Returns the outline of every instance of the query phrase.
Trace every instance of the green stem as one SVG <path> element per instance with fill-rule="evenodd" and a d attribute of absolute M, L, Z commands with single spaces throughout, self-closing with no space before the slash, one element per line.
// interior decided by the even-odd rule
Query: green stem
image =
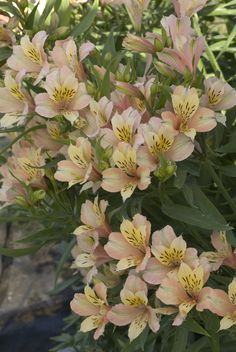
<path fill-rule="evenodd" d="M 225 198 L 233 212 L 236 216 L 236 205 L 234 201 L 232 199 L 228 192 L 225 188 L 221 180 L 217 174 L 212 166 L 210 161 L 206 161 L 206 166 L 215 183 L 216 183 L 219 189 L 222 193 L 223 197 Z"/>
<path fill-rule="evenodd" d="M 0 155 L 1 155 L 6 151 L 19 140 L 23 137 L 30 132 L 31 132 L 38 129 L 42 129 L 46 127 L 46 125 L 42 125 L 38 126 L 34 126 L 25 131 L 18 136 L 11 142 L 5 147 L 1 150 Z"/>

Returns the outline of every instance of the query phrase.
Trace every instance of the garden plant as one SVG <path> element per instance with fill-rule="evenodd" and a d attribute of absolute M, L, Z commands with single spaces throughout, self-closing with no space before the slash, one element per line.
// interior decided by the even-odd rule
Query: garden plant
<path fill-rule="evenodd" d="M 236 169 L 236 65 L 236 0 L 49 0 L 41 1 L 0 1 L 0 130 L 1 135 L 0 180 L 1 222 L 17 222 L 20 227 L 26 222 L 32 230 L 10 248 L 0 248 L 0 254 L 7 256 L 33 255 L 47 245 L 60 247 L 60 256 L 55 265 L 55 294 L 69 287 L 75 292 L 71 304 L 71 315 L 66 318 L 61 336 L 53 337 L 56 346 L 50 351 L 55 352 L 67 347 L 72 351 L 91 352 L 169 352 L 177 350 L 181 352 L 235 352 L 236 334 L 236 189 L 235 185 Z"/>

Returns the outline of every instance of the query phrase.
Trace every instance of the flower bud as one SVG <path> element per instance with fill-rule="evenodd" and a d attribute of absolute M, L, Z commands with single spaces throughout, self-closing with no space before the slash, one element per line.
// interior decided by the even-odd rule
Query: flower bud
<path fill-rule="evenodd" d="M 157 38 L 155 38 L 154 43 L 154 45 L 156 52 L 160 52 L 164 49 L 164 45 L 163 45 L 162 41 L 161 41 Z"/>
<path fill-rule="evenodd" d="M 175 163 L 175 162 L 164 160 L 166 161 L 161 161 L 161 165 L 154 173 L 154 175 L 158 178 L 160 182 L 165 182 L 171 177 L 175 174 L 177 167 Z"/>
<path fill-rule="evenodd" d="M 176 74 L 175 73 L 170 67 L 165 64 L 161 62 L 157 62 L 153 65 L 155 65 L 155 67 L 159 73 L 169 78 L 174 79 L 176 78 Z"/>
<path fill-rule="evenodd" d="M 142 100 L 144 99 L 144 97 L 140 90 L 136 87 L 131 84 L 124 82 L 116 82 L 116 86 L 117 90 L 121 91 L 121 92 L 126 94 L 130 96 L 132 96 L 138 98 Z"/>
<path fill-rule="evenodd" d="M 123 47 L 124 47 L 129 50 L 137 52 L 146 53 L 155 54 L 155 48 L 153 44 L 146 39 L 136 36 L 132 34 L 128 33 L 123 42 Z"/>
<path fill-rule="evenodd" d="M 29 204 L 28 203 L 26 199 L 22 196 L 19 195 L 15 197 L 15 203 L 19 205 L 24 207 L 28 207 Z"/>
<path fill-rule="evenodd" d="M 56 12 L 53 12 L 51 15 L 51 19 L 50 24 L 52 29 L 56 29 L 58 27 L 59 23 L 59 17 Z"/>
<path fill-rule="evenodd" d="M 45 198 L 46 194 L 44 190 L 38 190 L 33 192 L 33 196 L 32 198 L 34 199 L 32 199 L 34 203 L 39 201 Z"/>

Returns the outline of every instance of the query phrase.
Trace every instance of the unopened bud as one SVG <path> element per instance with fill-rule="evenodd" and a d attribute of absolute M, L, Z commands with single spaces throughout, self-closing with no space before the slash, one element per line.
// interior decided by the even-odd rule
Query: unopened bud
<path fill-rule="evenodd" d="M 132 34 L 128 33 L 123 42 L 123 47 L 124 47 L 129 50 L 137 52 L 146 53 L 155 54 L 155 48 L 153 44 L 147 40 L 147 39 L 136 36 Z"/>
<path fill-rule="evenodd" d="M 54 11 L 51 15 L 51 19 L 50 24 L 52 29 L 56 29 L 58 27 L 59 23 L 59 17 L 57 13 L 55 12 Z"/>
<path fill-rule="evenodd" d="M 163 45 L 162 41 L 157 38 L 155 38 L 154 43 L 154 45 L 156 52 L 160 52 L 164 49 L 164 45 Z"/>
<path fill-rule="evenodd" d="M 28 203 L 26 199 L 22 196 L 19 195 L 15 197 L 15 203 L 21 206 L 26 207 L 28 206 Z"/>
<path fill-rule="evenodd" d="M 47 193 L 43 190 L 36 190 L 38 191 L 34 191 L 33 194 L 33 202 L 37 202 L 45 198 L 46 194 Z"/>
<path fill-rule="evenodd" d="M 167 65 L 161 62 L 157 62 L 154 64 L 158 72 L 163 75 L 169 78 L 174 79 L 175 79 L 176 75 L 174 71 Z"/>
<path fill-rule="evenodd" d="M 142 100 L 144 99 L 144 97 L 140 90 L 136 87 L 131 84 L 124 82 L 116 82 L 116 86 L 117 90 L 121 91 L 121 92 L 126 94 L 130 96 L 132 96 L 138 98 Z"/>
<path fill-rule="evenodd" d="M 166 161 L 160 164 L 162 165 L 154 172 L 154 175 L 161 181 L 159 182 L 164 182 L 166 181 L 175 174 L 177 168 L 175 162 L 170 161 Z"/>

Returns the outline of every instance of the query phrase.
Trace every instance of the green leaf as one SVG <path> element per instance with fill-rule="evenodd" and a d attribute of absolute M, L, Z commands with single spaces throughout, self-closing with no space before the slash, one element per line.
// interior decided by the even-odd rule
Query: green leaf
<path fill-rule="evenodd" d="M 192 208 L 185 206 L 177 204 L 170 205 L 165 203 L 162 207 L 162 212 L 169 217 L 178 221 L 183 222 L 190 225 L 196 226 L 200 228 L 211 230 L 230 230 L 231 228 L 230 226 L 218 221 L 218 219 L 216 218 L 212 218 L 212 216 L 208 214 L 208 212 L 203 213 L 198 209 Z"/>
<path fill-rule="evenodd" d="M 2 255 L 12 257 L 18 257 L 27 255 L 36 253 L 40 248 L 41 246 L 39 245 L 34 246 L 25 248 L 19 248 L 15 249 L 11 248 L 6 248 L 0 247 L 0 255 Z"/>
<path fill-rule="evenodd" d="M 56 0 L 48 0 L 46 3 L 46 5 L 39 19 L 38 24 L 39 27 L 43 27 L 44 26 L 47 19 L 49 15 L 53 9 L 53 8 L 55 4 Z"/>
<path fill-rule="evenodd" d="M 22 15 L 18 8 L 11 3 L 9 2 L 11 1 L 0 1 L 0 10 L 2 10 L 6 12 L 6 13 L 10 13 L 17 17 L 18 18 L 23 19 Z"/>
<path fill-rule="evenodd" d="M 3 61 L 7 60 L 11 55 L 12 54 L 12 50 L 10 48 L 6 47 L 2 47 L 1 49 L 0 47 L 0 62 Z"/>
<path fill-rule="evenodd" d="M 56 283 L 63 266 L 65 262 L 69 257 L 71 253 L 71 251 L 74 246 L 76 242 L 76 237 L 74 236 L 70 242 L 66 243 L 65 242 L 65 246 L 63 246 L 64 252 L 63 250 L 63 254 L 60 259 L 57 266 L 55 274 L 55 283 Z"/>
<path fill-rule="evenodd" d="M 172 346 L 171 352 L 176 352 L 176 346 L 178 346 L 178 350 L 182 352 L 185 352 L 186 350 L 188 339 L 188 329 L 182 326 L 181 326 L 176 329 L 176 331 L 174 337 L 173 348 Z"/>
<path fill-rule="evenodd" d="M 174 186 L 179 189 L 180 189 L 184 186 L 185 180 L 186 182 L 187 173 L 186 171 L 180 168 L 178 168 L 176 174 L 175 178 L 174 179 Z"/>
<path fill-rule="evenodd" d="M 182 326 L 195 333 L 209 337 L 210 337 L 210 335 L 198 322 L 193 319 L 189 318 L 184 322 Z"/>
<path fill-rule="evenodd" d="M 94 0 L 94 2 L 89 12 L 88 13 L 82 20 L 79 24 L 75 26 L 72 32 L 72 34 L 75 38 L 76 37 L 82 34 L 90 28 L 96 16 L 98 10 L 99 0 Z"/>
<path fill-rule="evenodd" d="M 220 169 L 219 169 L 221 173 L 227 176 L 232 177 L 236 177 L 236 165 L 229 165 L 225 166 L 220 167 Z"/>
<path fill-rule="evenodd" d="M 225 42 L 224 46 L 223 47 L 217 57 L 217 60 L 219 60 L 220 56 L 225 52 L 227 51 L 235 37 L 236 37 L 236 25 L 235 25 L 232 30 L 227 39 Z"/>
<path fill-rule="evenodd" d="M 218 222 L 224 224 L 222 225 L 227 225 L 227 223 L 223 216 L 208 198 L 201 190 L 197 185 L 192 186 L 192 187 L 194 198 L 194 203 L 199 209 L 203 214 L 206 214 L 213 219 L 217 219 Z"/>
<path fill-rule="evenodd" d="M 100 90 L 101 97 L 106 96 L 109 100 L 110 96 L 110 92 L 111 90 L 110 83 L 110 71 L 108 68 L 103 78 L 101 86 L 101 92 Z"/>
<path fill-rule="evenodd" d="M 34 27 L 34 23 L 37 11 L 37 10 L 39 3 L 39 1 L 33 8 L 31 12 L 27 18 L 25 24 L 25 29 L 32 29 Z"/>
<path fill-rule="evenodd" d="M 147 326 L 145 329 L 137 338 L 127 345 L 126 345 L 124 349 L 122 349 L 122 352 L 139 352 L 144 351 L 144 346 L 148 335 L 149 329 Z"/>

